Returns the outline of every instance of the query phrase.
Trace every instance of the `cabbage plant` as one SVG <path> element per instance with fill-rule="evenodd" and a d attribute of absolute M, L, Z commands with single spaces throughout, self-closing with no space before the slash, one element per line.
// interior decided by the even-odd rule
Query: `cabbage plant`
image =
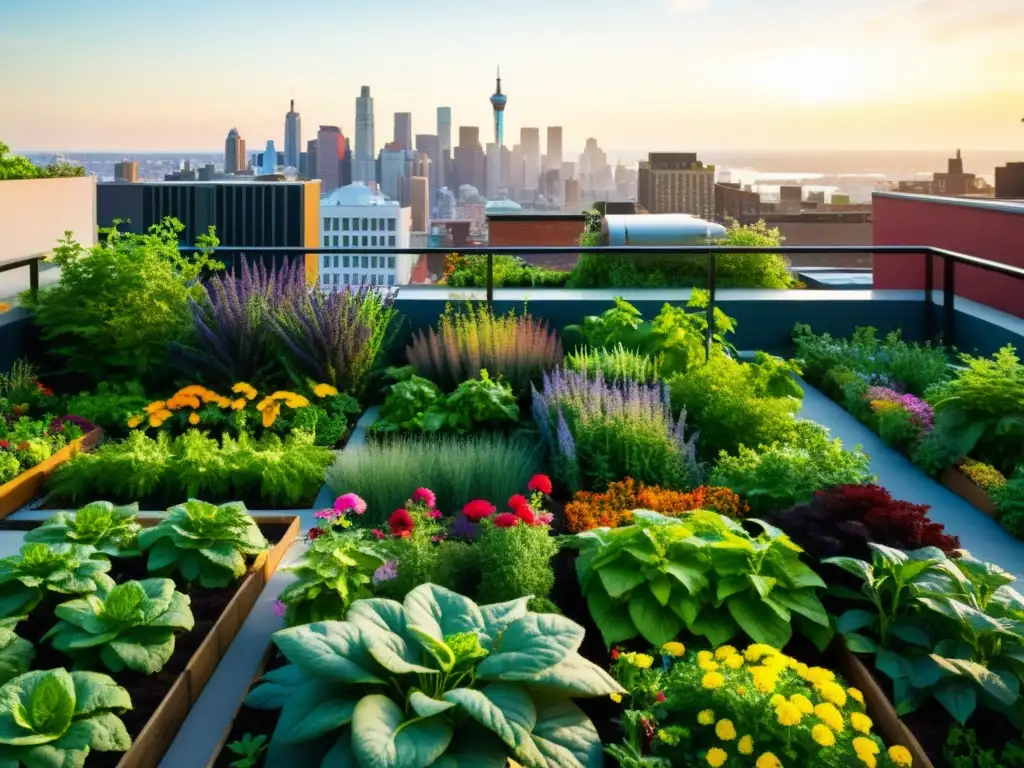
<path fill-rule="evenodd" d="M 169 509 L 167 517 L 157 525 L 139 533 L 138 542 L 141 550 L 149 553 L 148 569 L 151 574 L 166 577 L 177 570 L 189 583 L 199 582 L 200 586 L 210 588 L 224 587 L 246 572 L 246 556 L 257 555 L 267 550 L 269 545 L 255 521 L 241 502 L 232 502 L 219 506 L 193 499 Z"/>
<path fill-rule="evenodd" d="M 22 765 L 31 768 L 83 768 L 91 751 L 126 751 L 131 745 L 131 739 L 119 715 L 132 707 L 128 692 L 107 675 L 91 672 L 70 672 L 59 669 L 26 672 L 0 686 L 0 767 L 13 768 Z"/>
<path fill-rule="evenodd" d="M 80 595 L 114 587 L 114 582 L 107 574 L 111 567 L 110 560 L 92 558 L 96 551 L 92 546 L 63 544 L 51 546 L 41 543 L 29 543 L 22 546 L 19 554 L 0 559 L 0 618 L 27 614 L 41 601 L 47 592 L 65 595 Z"/>
<path fill-rule="evenodd" d="M 116 506 L 109 502 L 101 501 L 89 504 L 74 513 L 58 512 L 39 527 L 26 533 L 24 541 L 51 544 L 74 544 L 91 545 L 99 552 L 111 557 L 126 557 L 139 555 L 136 540 L 142 527 L 137 521 L 138 505 Z"/>
<path fill-rule="evenodd" d="M 18 619 L 0 619 L 0 684 L 4 683 L 16 676 L 29 671 L 31 663 L 35 656 L 35 649 L 31 642 L 22 638 L 15 633 L 14 628 Z"/>
<path fill-rule="evenodd" d="M 54 611 L 60 621 L 44 635 L 43 640 L 50 640 L 54 648 L 70 656 L 78 663 L 91 668 L 97 659 L 115 674 L 127 669 L 146 675 L 158 673 L 172 656 L 175 646 L 175 632 L 190 631 L 194 626 L 189 597 L 175 590 L 171 579 L 153 578 L 140 581 L 130 581 L 116 586 L 112 589 L 60 604 Z"/>
<path fill-rule="evenodd" d="M 601 742 L 595 727 L 571 698 L 604 696 L 625 692 L 611 676 L 578 653 L 585 630 L 564 616 L 528 612 L 529 597 L 485 606 L 431 583 L 410 590 L 403 603 L 379 598 L 354 601 L 344 621 L 325 621 L 278 631 L 272 640 L 291 664 L 268 672 L 245 700 L 250 707 L 282 711 L 269 745 L 266 764 L 298 768 L 340 765 L 368 768 L 429 766 L 502 768 L 510 757 L 526 768 L 586 768 L 603 765 Z"/>

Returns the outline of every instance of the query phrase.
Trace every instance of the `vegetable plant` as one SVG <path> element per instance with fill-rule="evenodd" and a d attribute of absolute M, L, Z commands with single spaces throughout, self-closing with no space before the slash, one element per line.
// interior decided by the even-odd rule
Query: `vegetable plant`
<path fill-rule="evenodd" d="M 34 645 L 29 641 L 17 635 L 15 629 L 19 617 L 0 620 L 0 684 L 29 671 L 31 663 L 36 655 Z"/>
<path fill-rule="evenodd" d="M 698 510 L 673 519 L 644 509 L 633 512 L 633 526 L 588 531 L 566 540 L 581 551 L 576 561 L 578 579 L 589 609 L 608 646 L 640 636 L 656 646 L 674 640 L 684 627 L 692 634 L 705 637 L 716 646 L 742 633 L 759 643 L 781 648 L 791 639 L 794 621 L 802 632 L 823 647 L 831 638 L 829 619 L 815 591 L 826 584 L 800 560 L 800 550 L 781 530 L 753 519 L 763 530 L 757 537 L 750 536 L 739 523 L 716 513 Z"/>
<path fill-rule="evenodd" d="M 226 748 L 238 757 L 229 764 L 230 768 L 256 768 L 266 748 L 267 736 L 262 734 L 254 736 L 250 733 L 245 733 L 241 739 L 227 744 Z"/>
<path fill-rule="evenodd" d="M 98 660 L 111 671 L 117 673 L 127 669 L 145 675 L 157 674 L 174 654 L 176 632 L 190 631 L 194 626 L 189 597 L 175 590 L 172 579 L 154 578 L 140 581 L 130 581 L 57 606 L 54 612 L 59 620 L 44 636 L 56 649 L 89 666 Z"/>
<path fill-rule="evenodd" d="M 435 407 L 445 399 L 437 385 L 427 379 L 413 375 L 393 384 L 381 408 L 381 419 L 374 424 L 374 429 L 385 432 L 400 431 L 438 431 L 443 421 L 443 411 L 438 411 Z"/>
<path fill-rule="evenodd" d="M 266 764 L 302 768 L 333 764 L 370 767 L 390 765 L 460 765 L 501 768 L 510 757 L 527 768 L 576 768 L 602 765 L 602 749 L 597 730 L 571 697 L 619 694 L 624 690 L 604 671 L 578 654 L 584 630 L 563 616 L 528 613 L 528 598 L 480 607 L 467 598 L 429 583 L 412 590 L 401 603 L 379 598 L 354 602 L 344 621 L 321 622 L 279 631 L 272 640 L 290 663 L 266 674 L 245 700 L 250 707 L 282 711 L 269 745 Z"/>
<path fill-rule="evenodd" d="M 22 765 L 31 768 L 83 768 L 92 750 L 124 752 L 130 748 L 132 741 L 119 715 L 133 707 L 128 692 L 107 675 L 84 671 L 70 672 L 58 669 L 32 671 L 17 676 L 0 686 L 0 765 L 14 767 Z"/>
<path fill-rule="evenodd" d="M 0 617 L 27 615 L 49 593 L 60 595 L 82 595 L 113 587 L 114 583 L 108 574 L 112 564 L 105 558 L 94 558 L 95 551 L 92 547 L 78 544 L 52 546 L 42 543 L 26 543 L 21 548 L 19 554 L 0 559 Z"/>
<path fill-rule="evenodd" d="M 254 556 L 266 551 L 269 547 L 255 520 L 247 513 L 245 505 L 238 502 L 227 503 L 219 506 L 193 499 L 185 503 L 169 509 L 167 517 L 158 524 L 140 533 L 138 541 L 141 549 L 149 554 L 148 567 L 150 573 L 164 575 L 178 571 L 187 582 L 197 582 L 204 587 L 223 587 L 246 572 L 246 556 Z"/>
<path fill-rule="evenodd" d="M 38 527 L 26 533 L 24 541 L 51 544 L 79 544 L 93 546 L 98 553 L 112 557 L 139 555 L 136 539 L 142 527 L 137 521 L 138 505 L 115 506 L 109 502 L 102 501 L 89 504 L 74 513 L 58 512 Z"/>

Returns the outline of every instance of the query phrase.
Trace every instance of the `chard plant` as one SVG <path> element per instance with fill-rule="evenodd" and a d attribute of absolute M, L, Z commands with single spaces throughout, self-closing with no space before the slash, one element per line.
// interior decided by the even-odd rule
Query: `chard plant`
<path fill-rule="evenodd" d="M 39 527 L 26 533 L 24 541 L 51 544 L 77 544 L 93 546 L 97 552 L 112 557 L 138 556 L 137 538 L 142 526 L 137 522 L 138 504 L 116 506 L 104 500 L 86 505 L 74 513 L 58 512 Z"/>
<path fill-rule="evenodd" d="M 641 636 L 656 647 L 675 639 L 683 629 L 707 638 L 714 647 L 742 633 L 757 642 L 781 649 L 791 639 L 794 623 L 822 649 L 831 639 L 830 621 L 815 591 L 826 584 L 800 560 L 801 549 L 777 528 L 753 519 L 764 531 L 756 537 L 749 536 L 740 524 L 715 512 L 695 511 L 674 519 L 648 510 L 633 511 L 633 525 L 612 529 L 594 529 L 566 539 L 566 543 L 581 550 L 576 562 L 578 580 L 591 613 L 608 646 Z"/>
<path fill-rule="evenodd" d="M 585 630 L 563 616 L 529 613 L 528 597 L 480 607 L 467 598 L 432 584 L 423 584 L 411 591 L 402 603 L 384 599 L 359 600 L 352 604 L 345 621 L 328 621 L 282 630 L 274 635 L 273 642 L 291 663 L 267 673 L 246 700 L 249 707 L 282 711 L 266 754 L 266 764 L 298 768 L 339 765 L 373 768 L 380 766 L 464 766 L 503 768 L 510 757 L 526 768 L 586 768 L 602 765 L 602 747 L 596 728 L 571 698 L 620 694 L 625 691 L 603 670 L 578 654 Z"/>
<path fill-rule="evenodd" d="M 96 551 L 93 547 L 75 544 L 49 545 L 41 543 L 29 543 L 22 546 L 19 554 L 0 559 L 0 617 L 22 616 L 28 614 L 49 593 L 61 595 L 82 595 L 113 587 L 114 583 L 107 573 L 111 567 L 110 560 L 93 558 Z"/>
<path fill-rule="evenodd" d="M 145 675 L 157 674 L 174 654 L 175 633 L 192 630 L 194 623 L 189 597 L 175 590 L 171 579 L 154 578 L 141 581 L 129 581 L 93 595 L 63 603 L 54 610 L 59 622 L 44 635 L 43 640 L 49 640 L 54 647 L 83 665 L 92 666 L 97 660 L 116 674 L 126 669 Z"/>
<path fill-rule="evenodd" d="M 131 739 L 119 715 L 133 707 L 128 692 L 107 675 L 91 672 L 69 672 L 60 668 L 26 672 L 0 686 L 0 766 L 12 768 L 23 766 L 30 768 L 83 768 L 92 750 L 124 752 L 131 747 Z"/>
<path fill-rule="evenodd" d="M 258 555 L 270 547 L 255 521 L 247 512 L 245 505 L 237 501 L 218 506 L 193 499 L 168 510 L 168 516 L 157 525 L 141 532 L 138 539 L 141 550 L 148 553 L 148 571 L 162 577 L 177 571 L 187 581 L 208 588 L 224 587 L 246 572 L 246 556 Z"/>

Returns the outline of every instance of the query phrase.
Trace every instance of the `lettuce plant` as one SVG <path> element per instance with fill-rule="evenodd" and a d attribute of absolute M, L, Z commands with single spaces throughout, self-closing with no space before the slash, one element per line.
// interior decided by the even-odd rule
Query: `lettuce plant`
<path fill-rule="evenodd" d="M 49 545 L 41 543 L 29 543 L 22 546 L 19 554 L 0 559 L 0 618 L 27 614 L 41 601 L 47 592 L 65 595 L 82 595 L 114 587 L 114 582 L 107 574 L 111 567 L 110 560 L 93 558 L 94 547 L 82 545 Z"/>
<path fill-rule="evenodd" d="M 207 588 L 223 587 L 246 572 L 245 556 L 259 554 L 267 550 L 269 545 L 255 521 L 247 512 L 244 503 L 234 502 L 218 506 L 193 499 L 168 510 L 168 516 L 157 525 L 140 533 L 138 540 L 141 550 L 149 553 L 148 572 L 162 576 L 177 571 L 189 582 L 196 582 Z"/>
<path fill-rule="evenodd" d="M 633 511 L 634 525 L 612 529 L 594 529 L 567 540 L 581 551 L 576 563 L 577 575 L 588 606 L 608 646 L 640 636 L 657 647 L 676 638 L 684 627 L 692 634 L 704 636 L 716 647 L 742 632 L 756 642 L 782 649 L 792 636 L 792 622 L 798 623 L 800 631 L 823 648 L 831 638 L 829 619 L 815 591 L 827 585 L 799 558 L 801 550 L 779 529 L 753 519 L 764 531 L 752 538 L 739 523 L 714 512 L 696 511 L 673 519 L 647 510 Z"/>
<path fill-rule="evenodd" d="M 91 662 L 98 658 L 110 671 L 117 673 L 127 669 L 146 675 L 158 673 L 173 655 L 175 644 L 174 635 L 176 631 L 190 631 L 194 626 L 189 597 L 175 590 L 171 579 L 153 578 L 140 581 L 129 581 L 93 595 L 63 603 L 54 610 L 59 622 L 44 635 L 43 640 L 50 640 L 54 648 L 76 659 Z"/>
<path fill-rule="evenodd" d="M 0 684 L 5 683 L 12 678 L 29 671 L 31 663 L 35 656 L 35 648 L 31 642 L 20 637 L 15 633 L 14 629 L 18 619 L 14 618 L 0 620 Z"/>
<path fill-rule="evenodd" d="M 502 768 L 510 756 L 526 768 L 576 768 L 602 765 L 602 747 L 595 727 L 570 697 L 618 694 L 624 691 L 607 673 L 578 654 L 584 629 L 562 616 L 529 613 L 526 598 L 484 606 L 430 583 L 412 590 L 402 603 L 378 598 L 354 602 L 344 621 L 321 622 L 279 631 L 272 639 L 291 664 L 268 672 L 246 700 L 249 707 L 282 711 L 266 757 L 266 765 L 310 766 L 345 765 L 362 767 L 447 765 Z"/>
<path fill-rule="evenodd" d="M 74 544 L 91 545 L 100 553 L 113 557 L 120 556 L 135 556 L 139 555 L 136 540 L 143 527 L 137 522 L 138 504 L 116 506 L 104 500 L 86 505 L 74 513 L 58 512 L 39 527 L 26 533 L 24 541 L 51 544 Z"/>
<path fill-rule="evenodd" d="M 132 707 L 128 692 L 107 675 L 91 672 L 69 672 L 60 668 L 26 672 L 0 686 L 0 765 L 11 768 L 23 765 L 32 768 L 83 768 L 91 751 L 125 751 L 131 747 L 131 739 L 119 715 Z"/>

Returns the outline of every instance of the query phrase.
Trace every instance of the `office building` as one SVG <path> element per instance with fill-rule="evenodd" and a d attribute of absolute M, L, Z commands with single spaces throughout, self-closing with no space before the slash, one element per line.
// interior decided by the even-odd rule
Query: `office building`
<path fill-rule="evenodd" d="M 114 173 L 115 181 L 124 182 L 138 182 L 138 161 L 127 161 L 116 162 L 114 168 Z"/>
<path fill-rule="evenodd" d="M 949 196 L 959 196 L 968 194 L 976 191 L 975 174 L 965 174 L 961 152 L 958 148 L 955 157 L 949 159 L 946 173 L 933 173 L 934 194 Z"/>
<path fill-rule="evenodd" d="M 562 142 L 563 138 L 562 127 L 557 126 L 553 127 L 547 127 L 547 140 L 544 170 L 557 170 L 560 174 L 563 160 L 563 147 Z"/>
<path fill-rule="evenodd" d="M 414 166 L 416 158 L 416 151 L 397 148 L 400 143 L 396 141 L 380 152 L 380 189 L 383 194 L 403 206 L 408 206 L 410 202 L 410 180 L 414 173 Z"/>
<path fill-rule="evenodd" d="M 486 160 L 483 149 L 479 140 L 479 127 L 461 126 L 459 130 L 459 145 L 454 148 L 454 183 L 456 190 L 467 185 L 479 190 L 486 190 Z"/>
<path fill-rule="evenodd" d="M 305 178 L 317 178 L 317 139 L 307 140 L 307 149 L 305 153 L 305 161 L 301 175 Z"/>
<path fill-rule="evenodd" d="M 743 189 L 739 183 L 722 182 L 714 185 L 714 196 L 715 200 L 713 220 L 719 223 L 734 221 L 745 225 L 754 223 L 762 217 L 762 211 L 760 194 L 748 189 Z M 639 201 L 646 208 L 650 200 Z"/>
<path fill-rule="evenodd" d="M 451 108 L 443 106 L 437 108 L 437 135 L 441 152 L 447 151 L 450 153 L 453 148 L 452 141 L 452 137 Z"/>
<path fill-rule="evenodd" d="M 323 247 L 335 247 L 349 249 L 349 253 L 320 255 L 319 276 L 322 288 L 335 290 L 347 285 L 377 285 L 390 286 L 408 284 L 412 269 L 412 255 L 388 253 L 388 248 L 399 249 L 408 248 L 412 210 L 363 184 L 354 183 L 336 190 L 322 200 L 320 206 L 320 230 Z"/>
<path fill-rule="evenodd" d="M 321 190 L 323 194 L 327 194 L 344 185 L 346 180 L 344 168 L 347 154 L 347 141 L 338 126 L 321 125 L 318 132 L 315 151 L 316 161 L 316 175 L 321 181 Z"/>
<path fill-rule="evenodd" d="M 576 212 L 581 210 L 581 203 L 580 184 L 578 180 L 573 178 L 567 178 L 564 183 L 564 200 L 563 209 L 567 212 Z"/>
<path fill-rule="evenodd" d="M 418 155 L 426 156 L 430 161 L 430 171 L 429 178 L 430 188 L 434 190 L 438 189 L 441 184 L 440 174 L 442 163 L 440 151 L 439 137 L 431 134 L 418 134 L 415 138 L 415 148 Z"/>
<path fill-rule="evenodd" d="M 270 175 L 276 173 L 277 169 L 277 164 L 278 154 L 273 140 L 268 140 L 264 151 L 258 161 L 261 175 Z"/>
<path fill-rule="evenodd" d="M 528 190 L 537 190 L 541 171 L 541 157 L 540 132 L 538 128 L 523 127 L 520 131 L 520 145 L 522 149 L 525 163 L 524 178 L 524 188 Z"/>
<path fill-rule="evenodd" d="M 397 149 L 406 150 L 414 150 L 412 128 L 411 113 L 405 112 L 396 112 L 394 115 L 394 141 Z"/>
<path fill-rule="evenodd" d="M 493 142 L 487 144 L 486 153 L 486 197 L 489 199 L 496 199 L 499 195 L 501 188 L 502 179 L 501 166 L 501 153 L 499 145 Z"/>
<path fill-rule="evenodd" d="M 300 114 L 295 111 L 293 98 L 290 103 L 290 109 L 285 118 L 284 166 L 294 168 L 297 172 L 300 167 L 301 143 L 301 121 Z"/>
<path fill-rule="evenodd" d="M 353 181 L 367 183 L 376 181 L 375 163 L 376 153 L 375 140 L 373 99 L 371 95 L 369 86 L 362 86 L 360 95 L 356 100 L 356 114 L 355 145 L 352 168 Z"/>
<path fill-rule="evenodd" d="M 642 163 L 638 177 L 638 201 L 650 214 L 671 213 L 684 213 L 706 218 L 712 215 L 715 204 L 714 181 L 715 169 L 698 160 L 696 153 L 649 153 L 647 164 Z"/>
<path fill-rule="evenodd" d="M 1024 200 L 1024 162 L 1009 162 L 1004 166 L 995 168 L 995 198 L 1000 199 L 1011 199 Z"/>
<path fill-rule="evenodd" d="M 247 163 L 245 147 L 245 142 L 236 128 L 232 128 L 228 133 L 225 142 L 225 150 L 224 173 L 228 175 L 239 173 L 247 168 Z"/>
<path fill-rule="evenodd" d="M 411 232 L 426 232 L 428 227 L 430 208 L 429 180 L 424 176 L 412 176 L 410 181 L 411 199 Z"/>

